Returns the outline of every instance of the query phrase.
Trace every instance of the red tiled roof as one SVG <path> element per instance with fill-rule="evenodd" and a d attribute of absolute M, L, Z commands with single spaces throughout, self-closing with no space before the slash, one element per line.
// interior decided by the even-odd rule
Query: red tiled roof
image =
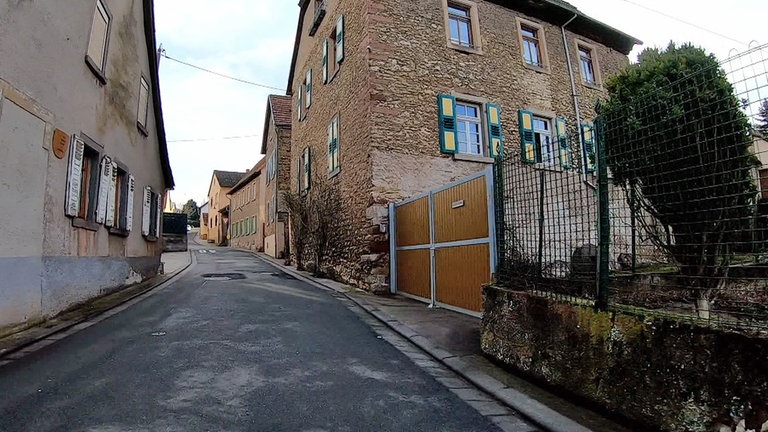
<path fill-rule="evenodd" d="M 277 126 L 286 127 L 284 126 L 290 127 L 292 122 L 292 100 L 291 96 L 270 95 L 269 98 L 271 109 L 275 124 Z"/>

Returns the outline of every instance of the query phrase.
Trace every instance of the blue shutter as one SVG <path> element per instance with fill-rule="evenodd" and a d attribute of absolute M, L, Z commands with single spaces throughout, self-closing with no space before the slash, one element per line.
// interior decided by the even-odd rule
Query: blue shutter
<path fill-rule="evenodd" d="M 519 110 L 519 117 L 521 141 L 521 160 L 525 163 L 537 163 L 537 155 L 533 122 L 533 115 L 530 111 Z"/>
<path fill-rule="evenodd" d="M 558 117 L 555 122 L 556 126 L 556 133 L 559 152 L 560 164 L 563 169 L 569 169 L 571 166 L 571 154 L 569 136 L 568 138 L 565 118 Z"/>
<path fill-rule="evenodd" d="M 585 122 L 581 125 L 582 140 L 584 148 L 585 168 L 585 172 L 590 173 L 594 172 L 596 163 L 595 156 L 595 151 L 594 130 L 592 124 Z"/>
<path fill-rule="evenodd" d="M 501 110 L 498 105 L 487 103 L 486 108 L 487 118 L 489 130 L 489 153 L 491 157 L 496 158 L 503 156 L 503 138 L 501 120 Z"/>
<path fill-rule="evenodd" d="M 440 147 L 442 153 L 453 154 L 457 153 L 456 116 L 456 104 L 455 99 L 452 95 L 439 94 L 437 98 L 439 117 Z"/>

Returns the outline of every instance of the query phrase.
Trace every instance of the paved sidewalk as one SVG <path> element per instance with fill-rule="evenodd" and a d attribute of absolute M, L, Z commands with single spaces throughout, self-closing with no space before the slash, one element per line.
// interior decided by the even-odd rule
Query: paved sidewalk
<path fill-rule="evenodd" d="M 631 431 L 593 412 L 571 403 L 513 374 L 489 361 L 482 353 L 480 347 L 480 319 L 444 309 L 429 309 L 426 304 L 400 296 L 377 296 L 331 280 L 314 278 L 307 272 L 299 272 L 293 267 L 286 267 L 281 261 L 260 253 L 256 255 L 292 275 L 322 288 L 341 292 L 391 328 L 405 337 L 451 369 L 480 388 L 506 404 L 546 430 L 560 432 L 564 431 L 625 432 Z"/>
<path fill-rule="evenodd" d="M 163 274 L 172 274 L 190 265 L 191 261 L 191 250 L 180 252 L 167 252 L 162 254 L 161 259 L 163 266 Z"/>
<path fill-rule="evenodd" d="M 56 316 L 29 327 L 19 327 L 18 331 L 0 337 L 0 366 L 9 363 L 14 358 L 19 358 L 34 351 L 34 347 L 41 348 L 49 342 L 57 340 L 77 330 L 80 325 L 101 315 L 107 316 L 120 310 L 121 305 L 125 306 L 145 295 L 169 281 L 192 264 L 192 256 L 190 251 L 180 252 L 164 253 L 161 257 L 164 273 L 137 284 L 103 296 L 94 298 L 74 306 Z"/>

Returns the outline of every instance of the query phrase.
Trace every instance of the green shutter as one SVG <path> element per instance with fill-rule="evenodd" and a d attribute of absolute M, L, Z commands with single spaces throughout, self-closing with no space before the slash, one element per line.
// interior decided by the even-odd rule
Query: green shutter
<path fill-rule="evenodd" d="M 302 116 L 302 95 L 303 91 L 304 91 L 302 86 L 300 86 L 298 90 L 297 101 L 297 120 L 301 122 Z"/>
<path fill-rule="evenodd" d="M 489 130 L 489 153 L 491 157 L 496 158 L 503 156 L 503 138 L 501 120 L 501 110 L 499 105 L 487 103 L 486 108 L 487 118 Z"/>
<path fill-rule="evenodd" d="M 342 15 L 337 19 L 336 26 L 336 63 L 341 63 L 345 57 L 344 52 L 345 40 L 344 42 L 345 34 L 345 28 L 344 16 Z"/>
<path fill-rule="evenodd" d="M 328 81 L 328 64 L 329 44 L 328 39 L 325 39 L 323 47 L 322 70 L 323 83 L 326 84 Z"/>
<path fill-rule="evenodd" d="M 521 160 L 525 163 L 537 163 L 537 155 L 533 122 L 533 115 L 530 111 L 519 110 L 519 117 L 521 141 Z"/>
<path fill-rule="evenodd" d="M 311 154 L 310 149 L 308 146 L 304 151 L 304 160 L 303 173 L 304 177 L 303 186 L 303 190 L 309 190 L 311 186 L 311 159 L 310 161 Z"/>
<path fill-rule="evenodd" d="M 312 101 L 312 69 L 308 69 L 307 73 L 306 74 L 306 99 L 305 104 L 306 102 L 306 108 L 309 109 L 311 105 Z"/>
<path fill-rule="evenodd" d="M 555 122 L 556 126 L 556 133 L 559 152 L 560 164 L 563 169 L 569 169 L 571 166 L 571 154 L 569 138 L 567 134 L 567 127 L 565 118 L 558 117 Z"/>
<path fill-rule="evenodd" d="M 458 148 L 456 130 L 456 106 L 455 97 L 443 94 L 439 94 L 437 98 L 439 118 L 440 148 L 442 153 L 451 154 L 455 154 Z"/>
<path fill-rule="evenodd" d="M 328 170 L 330 173 L 333 169 L 333 153 L 335 149 L 334 141 L 333 136 L 333 120 L 328 126 L 327 148 L 328 154 Z"/>
<path fill-rule="evenodd" d="M 595 151 L 594 130 L 592 124 L 584 122 L 581 126 L 581 130 L 584 149 L 585 165 L 585 170 L 587 173 L 591 173 L 595 171 Z"/>

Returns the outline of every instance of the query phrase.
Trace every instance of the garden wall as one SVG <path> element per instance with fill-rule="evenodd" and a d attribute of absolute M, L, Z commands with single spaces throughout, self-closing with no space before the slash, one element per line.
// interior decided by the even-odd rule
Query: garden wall
<path fill-rule="evenodd" d="M 487 355 L 524 373 L 600 405 L 610 411 L 647 426 L 670 431 L 735 431 L 738 425 L 757 431 L 768 430 L 768 333 L 747 334 L 702 327 L 668 318 L 636 315 L 618 311 L 599 312 L 590 306 L 581 306 L 540 297 L 529 293 L 489 286 L 484 288 L 484 315 L 482 323 L 482 349 Z"/>

